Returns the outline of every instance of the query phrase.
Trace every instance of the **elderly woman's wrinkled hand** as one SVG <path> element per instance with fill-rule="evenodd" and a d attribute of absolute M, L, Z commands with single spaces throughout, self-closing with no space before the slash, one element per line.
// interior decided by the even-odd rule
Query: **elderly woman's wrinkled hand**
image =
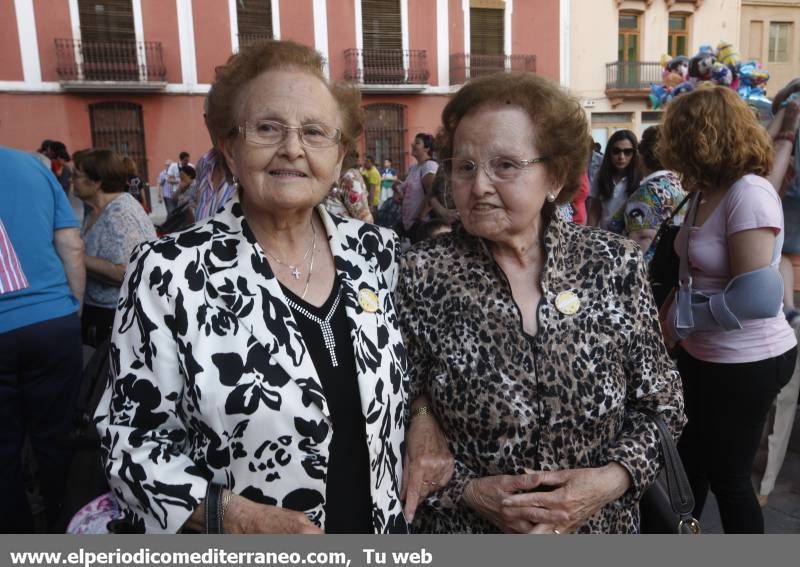
<path fill-rule="evenodd" d="M 410 423 L 406 438 L 406 450 L 401 497 L 405 503 L 404 511 L 407 521 L 412 522 L 418 504 L 431 493 L 446 485 L 451 479 L 454 468 L 454 461 L 445 437 L 433 416 L 429 414 L 415 416 Z"/>
<path fill-rule="evenodd" d="M 304 513 L 284 508 L 266 505 L 254 502 L 242 496 L 234 495 L 224 517 L 224 533 L 236 534 L 323 534 L 322 530 L 310 520 Z"/>
<path fill-rule="evenodd" d="M 581 526 L 604 506 L 625 494 L 631 485 L 631 479 L 627 470 L 617 463 L 611 463 L 602 467 L 531 473 L 535 485 L 539 487 L 549 487 L 553 490 L 522 493 L 509 496 L 503 500 L 503 506 L 511 509 L 518 508 L 523 510 L 531 507 L 542 508 L 554 513 L 564 513 L 564 521 L 547 521 L 547 528 L 533 527 L 528 531 L 532 533 L 567 533 Z"/>
<path fill-rule="evenodd" d="M 542 485 L 537 474 L 523 474 L 521 475 L 501 475 L 485 477 L 470 481 L 464 492 L 463 497 L 468 506 L 481 516 L 496 526 L 505 533 L 529 533 L 538 523 L 549 523 L 553 524 L 567 521 L 567 514 L 561 511 L 556 511 L 533 505 L 505 505 L 507 500 L 517 494 L 522 495 Z"/>

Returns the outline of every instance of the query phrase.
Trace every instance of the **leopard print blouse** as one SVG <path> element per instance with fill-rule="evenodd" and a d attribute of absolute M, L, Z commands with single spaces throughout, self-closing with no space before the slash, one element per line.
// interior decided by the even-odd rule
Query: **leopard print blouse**
<path fill-rule="evenodd" d="M 595 467 L 616 461 L 629 471 L 634 484 L 622 498 L 608 504 L 576 531 L 587 533 L 634 533 L 638 531 L 638 500 L 644 488 L 652 482 L 662 462 L 655 426 L 637 408 L 658 409 L 677 439 L 684 422 L 682 393 L 678 374 L 664 346 L 640 248 L 628 240 L 605 231 L 583 227 L 556 218 L 548 223 L 544 237 L 546 263 L 541 276 L 542 299 L 538 311 L 538 332 L 533 338 L 525 333 L 507 281 L 482 240 L 470 235 L 460 225 L 451 233 L 415 247 L 404 256 L 396 299 L 411 371 L 412 399 L 425 392 L 447 437 L 457 465 L 452 481 L 422 505 L 415 518 L 414 531 L 432 533 L 497 533 L 497 528 L 471 511 L 462 501 L 462 492 L 470 479 L 491 475 L 524 473 L 524 467 L 542 470 Z M 571 316 L 556 309 L 555 298 L 563 291 L 571 291 L 580 301 L 580 309 Z"/>

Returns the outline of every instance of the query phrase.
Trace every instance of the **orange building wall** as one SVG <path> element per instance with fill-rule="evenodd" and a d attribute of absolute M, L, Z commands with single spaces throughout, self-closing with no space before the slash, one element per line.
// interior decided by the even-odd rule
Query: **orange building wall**
<path fill-rule="evenodd" d="M 214 78 L 214 71 L 217 66 L 224 65 L 231 53 L 231 33 L 227 2 L 216 0 L 192 0 L 198 84 L 210 84 Z"/>
<path fill-rule="evenodd" d="M 36 150 L 43 139 L 54 139 L 64 141 L 70 152 L 91 146 L 91 136 L 89 124 L 88 108 L 81 101 L 80 97 L 58 94 L 13 93 L 0 93 L 0 144 L 28 151 Z"/>
<path fill-rule="evenodd" d="M 173 95 L 160 97 L 149 102 L 144 96 L 139 100 L 130 97 L 126 99 L 143 105 L 143 113 L 145 136 L 145 143 L 148 159 L 149 184 L 154 185 L 166 159 L 177 160 L 180 152 L 185 150 L 190 153 L 192 163 L 196 163 L 200 156 L 212 146 L 203 119 L 203 107 L 204 95 Z"/>
<path fill-rule="evenodd" d="M 59 81 L 56 69 L 57 61 L 55 43 L 55 39 L 72 39 L 72 30 L 69 12 L 68 2 L 64 1 L 42 0 L 33 0 L 38 44 L 42 77 L 42 81 Z"/>
<path fill-rule="evenodd" d="M 559 15 L 558 2 L 554 0 L 547 0 L 534 2 L 518 0 L 514 2 L 512 20 L 512 54 L 536 54 L 536 73 L 540 74 L 555 80 L 559 80 Z"/>
<path fill-rule="evenodd" d="M 449 0 L 449 50 L 450 54 L 464 53 L 464 20 L 461 0 Z"/>
<path fill-rule="evenodd" d="M 155 0 L 141 0 L 144 41 L 158 41 L 162 43 L 162 51 L 167 73 L 166 80 L 170 83 L 183 83 L 182 78 L 180 56 L 180 45 L 178 33 L 177 10 L 175 1 Z M 195 27 L 199 23 L 195 21 Z"/>
<path fill-rule="evenodd" d="M 315 43 L 314 38 L 314 28 L 313 5 L 312 0 L 280 0 L 280 31 L 281 39 L 288 40 L 292 40 L 313 47 Z"/>
<path fill-rule="evenodd" d="M 0 144 L 25 150 L 35 150 L 43 139 L 56 139 L 64 142 L 70 152 L 89 147 L 92 143 L 89 112 L 89 105 L 98 102 L 120 100 L 142 105 L 145 137 L 145 146 L 148 163 L 149 183 L 154 184 L 165 160 L 170 159 L 177 160 L 178 153 L 183 150 L 188 151 L 195 162 L 211 145 L 202 117 L 203 95 L 138 96 L 108 95 L 21 94 L 0 93 Z M 20 120 L 19 116 L 26 116 L 25 120 Z"/>
<path fill-rule="evenodd" d="M 429 85 L 438 85 L 438 68 L 436 34 L 436 2 L 428 0 L 408 0 L 409 50 L 426 50 L 427 67 L 429 72 Z"/>
<path fill-rule="evenodd" d="M 342 80 L 345 72 L 345 50 L 356 47 L 355 11 L 354 0 L 344 2 L 340 0 L 327 0 L 328 34 L 329 63 L 330 77 L 334 80 Z"/>
<path fill-rule="evenodd" d="M 24 79 L 20 51 L 15 8 L 14 7 L 14 0 L 0 0 L 0 14 L 8 14 L 9 17 L 0 18 L 0 80 L 11 80 L 18 81 Z"/>

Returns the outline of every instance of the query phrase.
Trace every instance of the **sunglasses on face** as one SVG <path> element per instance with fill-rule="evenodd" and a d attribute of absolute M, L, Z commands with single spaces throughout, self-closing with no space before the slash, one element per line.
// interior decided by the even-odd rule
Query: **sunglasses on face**
<path fill-rule="evenodd" d="M 613 147 L 611 150 L 611 154 L 615 156 L 622 154 L 626 157 L 632 156 L 634 152 L 634 148 L 625 148 Z"/>

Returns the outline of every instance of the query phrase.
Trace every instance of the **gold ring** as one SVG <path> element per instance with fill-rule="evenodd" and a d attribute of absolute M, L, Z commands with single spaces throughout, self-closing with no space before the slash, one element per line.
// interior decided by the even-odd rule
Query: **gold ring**
<path fill-rule="evenodd" d="M 562 535 L 560 531 L 557 528 L 553 528 L 553 534 L 560 535 Z"/>

